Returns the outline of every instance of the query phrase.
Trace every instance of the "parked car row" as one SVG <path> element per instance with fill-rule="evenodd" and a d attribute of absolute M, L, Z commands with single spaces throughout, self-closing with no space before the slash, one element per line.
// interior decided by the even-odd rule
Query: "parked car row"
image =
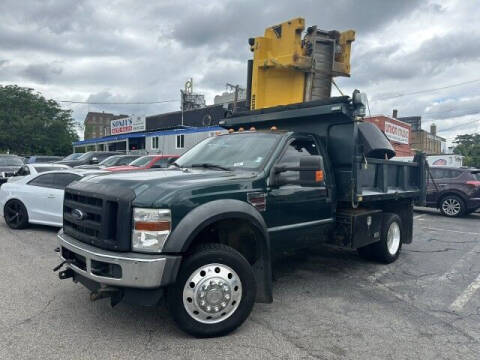
<path fill-rule="evenodd" d="M 62 227 L 62 214 L 64 190 L 67 185 L 84 177 L 90 175 L 101 174 L 100 170 L 84 170 L 62 169 L 26 176 L 15 182 L 9 182 L 3 185 L 0 190 L 0 216 L 4 217 L 5 221 L 10 228 L 17 229 L 23 229 L 29 224 L 41 224 Z"/>
<path fill-rule="evenodd" d="M 128 155 L 120 155 L 116 153 L 97 164 L 81 165 L 74 168 L 66 165 L 64 161 L 58 161 L 54 163 L 45 163 L 21 164 L 16 161 L 12 161 L 8 163 L 17 164 L 6 179 L 0 190 L 0 216 L 3 216 L 8 226 L 14 229 L 21 229 L 26 227 L 30 224 L 40 224 L 60 227 L 62 225 L 63 195 L 65 187 L 73 181 L 78 181 L 85 177 L 124 171 L 136 171 L 167 167 L 179 156 L 167 155 L 148 155 L 144 156 Z M 97 152 L 90 152 L 78 157 L 91 160 L 101 158 L 106 154 Z"/>
<path fill-rule="evenodd" d="M 27 164 L 23 163 L 22 158 L 15 155 L 0 155 L 0 186 L 6 182 L 15 182 L 29 175 L 37 175 L 43 172 L 64 170 L 73 168 L 87 170 L 104 170 L 113 172 L 122 171 L 143 170 L 153 168 L 165 168 L 179 156 L 169 155 L 125 155 L 114 152 L 91 151 L 86 153 L 74 153 L 58 161 L 60 157 L 48 156 L 32 156 L 27 159 Z M 459 168 L 442 166 L 431 166 L 427 182 L 427 206 L 439 209 L 444 216 L 455 217 L 467 215 L 480 209 L 480 169 Z"/>
<path fill-rule="evenodd" d="M 127 165 L 141 156 L 139 155 L 115 155 L 108 157 L 102 161 L 97 164 L 91 164 L 85 165 L 75 166 L 75 168 L 86 169 L 100 169 L 114 166 Z"/>
<path fill-rule="evenodd" d="M 73 167 L 84 165 L 89 165 L 98 164 L 102 161 L 111 156 L 120 154 L 117 152 L 92 151 L 91 151 L 85 153 L 78 157 L 74 159 L 70 159 L 66 160 L 65 159 L 55 162 L 57 163 L 67 165 Z"/>

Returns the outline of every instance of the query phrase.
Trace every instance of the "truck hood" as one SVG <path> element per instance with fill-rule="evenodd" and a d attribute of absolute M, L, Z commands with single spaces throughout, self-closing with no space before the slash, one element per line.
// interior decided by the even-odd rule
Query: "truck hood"
<path fill-rule="evenodd" d="M 114 187 L 127 187 L 134 191 L 136 195 L 135 204 L 143 206 L 154 206 L 169 203 L 171 199 L 180 193 L 187 191 L 189 197 L 195 195 L 195 189 L 199 189 L 197 195 L 214 191 L 220 191 L 216 186 L 221 186 L 223 191 L 228 190 L 229 183 L 234 188 L 238 188 L 239 183 L 243 180 L 250 179 L 256 176 L 255 172 L 234 171 L 224 171 L 205 169 L 192 169 L 184 170 L 173 168 L 165 169 L 121 172 L 97 176 L 90 178 L 86 181 Z"/>

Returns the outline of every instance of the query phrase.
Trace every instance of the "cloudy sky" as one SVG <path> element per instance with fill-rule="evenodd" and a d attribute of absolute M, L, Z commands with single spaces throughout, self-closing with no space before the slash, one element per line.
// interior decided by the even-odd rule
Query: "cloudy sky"
<path fill-rule="evenodd" d="M 81 122 L 88 111 L 105 111 L 117 113 L 150 115 L 179 109 L 179 90 L 189 77 L 193 77 L 195 91 L 204 93 L 211 104 L 215 95 L 224 91 L 226 82 L 246 85 L 246 62 L 251 56 L 247 43 L 248 37 L 261 36 L 266 27 L 298 16 L 305 17 L 307 26 L 317 24 L 320 29 L 357 30 L 352 52 L 352 77 L 337 80 L 345 94 L 357 88 L 369 94 L 371 114 L 391 114 L 392 108 L 398 108 L 399 116 L 422 115 L 423 128 L 428 129 L 432 120 L 436 123 L 441 135 L 451 139 L 458 133 L 480 132 L 480 29 L 477 24 L 480 13 L 477 1 L 447 0 L 367 0 L 363 1 L 347 0 L 328 1 L 318 0 L 275 1 L 235 0 L 184 1 L 70 0 L 20 1 L 1 0 L 0 8 L 0 84 L 16 84 L 34 88 L 46 96 L 58 100 L 97 102 L 148 102 L 175 100 L 161 104 L 141 105 L 97 105 L 64 103 L 63 107 L 74 110 L 74 118 Z"/>

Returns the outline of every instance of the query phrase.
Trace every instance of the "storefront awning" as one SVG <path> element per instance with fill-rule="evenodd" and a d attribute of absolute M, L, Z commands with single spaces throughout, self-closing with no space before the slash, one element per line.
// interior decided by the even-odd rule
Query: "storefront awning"
<path fill-rule="evenodd" d="M 102 137 L 100 138 L 90 139 L 74 142 L 71 144 L 74 146 L 83 146 L 96 144 L 103 143 L 107 143 L 120 141 L 132 138 L 136 138 L 157 136 L 161 136 L 176 135 L 194 133 L 202 132 L 206 132 L 226 130 L 218 126 L 213 126 L 209 127 L 198 127 L 180 128 L 164 130 L 145 132 L 139 132 L 116 135 Z"/>

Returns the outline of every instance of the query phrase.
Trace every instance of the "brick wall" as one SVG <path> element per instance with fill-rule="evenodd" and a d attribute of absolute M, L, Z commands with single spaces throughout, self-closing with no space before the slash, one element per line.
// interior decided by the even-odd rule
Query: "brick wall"
<path fill-rule="evenodd" d="M 412 137 L 412 133 L 410 124 L 408 124 L 397 119 L 389 117 L 382 115 L 377 115 L 379 116 L 374 116 L 363 119 L 366 121 L 374 124 L 378 127 L 385 133 L 385 126 L 386 122 L 399 126 L 408 131 L 409 136 L 408 137 L 408 144 L 403 143 L 389 139 L 396 153 L 396 156 L 410 156 L 415 155 L 411 148 Z"/>

